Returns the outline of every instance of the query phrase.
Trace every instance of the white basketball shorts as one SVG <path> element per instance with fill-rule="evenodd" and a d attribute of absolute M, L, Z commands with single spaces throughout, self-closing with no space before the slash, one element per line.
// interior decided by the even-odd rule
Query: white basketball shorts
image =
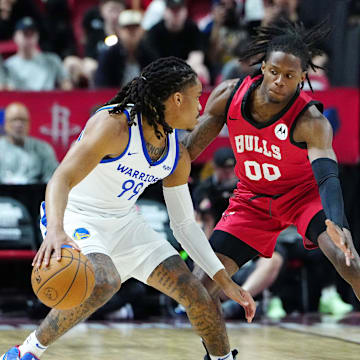
<path fill-rule="evenodd" d="M 68 236 L 75 240 L 84 255 L 92 253 L 101 253 L 107 255 L 111 258 L 119 273 L 122 283 L 130 278 L 134 278 L 145 283 L 155 268 L 166 259 L 178 253 L 162 235 L 154 231 L 139 212 L 135 208 L 128 215 L 119 218 L 111 217 L 103 217 L 94 214 L 90 215 L 88 213 L 84 214 L 66 210 L 64 217 L 64 229 Z M 41 215 L 40 226 L 43 238 L 45 237 L 47 224 L 44 201 L 41 205 Z"/>

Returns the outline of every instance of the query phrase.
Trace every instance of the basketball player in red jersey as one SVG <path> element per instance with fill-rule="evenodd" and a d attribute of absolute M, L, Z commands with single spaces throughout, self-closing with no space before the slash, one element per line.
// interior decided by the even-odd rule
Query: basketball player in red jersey
<path fill-rule="evenodd" d="M 307 31 L 300 27 L 286 22 L 285 26 L 259 27 L 257 36 L 243 53 L 241 59 L 257 58 L 261 68 L 253 75 L 240 80 L 231 80 L 221 83 L 210 95 L 200 123 L 185 141 L 191 157 L 195 159 L 220 131 L 223 125 L 227 123 L 231 145 L 237 161 L 235 169 L 239 181 L 229 205 L 210 238 L 210 242 L 228 271 L 232 275 L 245 263 L 256 256 L 271 257 L 279 233 L 291 224 L 295 225 L 303 238 L 305 247 L 309 249 L 319 247 L 333 264 L 341 276 L 352 286 L 355 293 L 360 299 L 360 261 L 352 240 L 344 213 L 343 200 L 338 175 L 338 167 L 332 145 L 332 127 L 321 112 L 322 106 L 301 90 L 309 68 L 316 68 L 310 58 L 320 52 L 315 46 L 329 31 L 321 24 Z M 213 296 L 217 294 L 218 286 L 203 274 L 202 279 Z"/>

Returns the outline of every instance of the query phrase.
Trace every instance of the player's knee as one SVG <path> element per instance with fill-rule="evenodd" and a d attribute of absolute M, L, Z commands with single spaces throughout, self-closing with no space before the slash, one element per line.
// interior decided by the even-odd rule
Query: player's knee
<path fill-rule="evenodd" d="M 184 289 L 186 293 L 186 300 L 183 306 L 191 308 L 194 307 L 213 307 L 214 303 L 211 297 L 206 289 L 199 279 L 198 279 L 193 276 L 188 276 L 184 281 L 186 284 L 186 288 Z"/>
<path fill-rule="evenodd" d="M 112 275 L 104 274 L 101 276 L 97 276 L 95 282 L 93 293 L 97 298 L 98 296 L 99 301 L 103 301 L 108 299 L 111 297 L 120 289 L 121 285 L 121 280 L 119 275 L 117 274 Z"/>

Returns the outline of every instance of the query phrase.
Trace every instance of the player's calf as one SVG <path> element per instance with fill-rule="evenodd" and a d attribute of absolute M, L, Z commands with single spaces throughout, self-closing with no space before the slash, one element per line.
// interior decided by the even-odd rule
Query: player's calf
<path fill-rule="evenodd" d="M 14 347 L 1 357 L 0 360 L 28 360 L 32 360 L 31 354 L 34 359 L 38 359 L 50 344 L 56 340 L 78 323 L 87 318 L 110 299 L 120 288 L 121 284 L 121 279 L 111 259 L 106 255 L 97 253 L 87 255 L 93 265 L 95 273 L 95 284 L 93 292 L 85 302 L 74 308 L 67 310 L 62 310 L 52 309 L 43 321 L 37 331 L 30 334 L 23 344 L 18 347 Z"/>

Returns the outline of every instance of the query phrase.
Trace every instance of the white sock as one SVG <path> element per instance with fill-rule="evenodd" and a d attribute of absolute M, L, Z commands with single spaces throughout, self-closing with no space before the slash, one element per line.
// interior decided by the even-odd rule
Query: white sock
<path fill-rule="evenodd" d="M 47 346 L 43 346 L 38 340 L 34 330 L 28 337 L 24 342 L 23 344 L 19 346 L 20 353 L 20 357 L 27 353 L 31 353 L 37 357 L 40 358 L 40 357 L 47 348 Z"/>
<path fill-rule="evenodd" d="M 210 355 L 210 359 L 213 360 L 234 360 L 232 354 L 231 350 L 227 355 L 222 356 L 218 356 Z"/>

